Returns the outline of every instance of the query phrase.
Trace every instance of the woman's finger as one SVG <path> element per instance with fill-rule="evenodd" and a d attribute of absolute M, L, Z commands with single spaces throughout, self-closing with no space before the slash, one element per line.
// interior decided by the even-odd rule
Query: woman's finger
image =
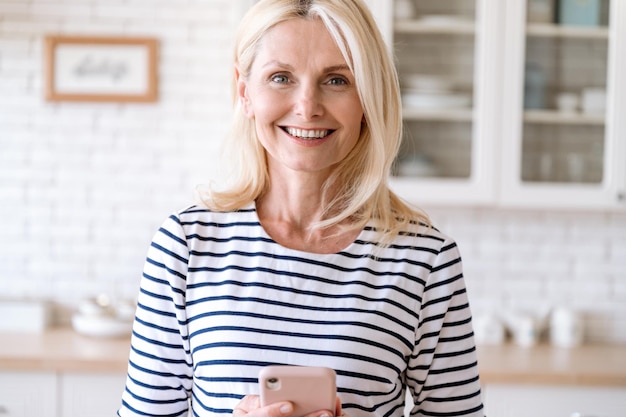
<path fill-rule="evenodd" d="M 284 417 L 290 415 L 293 411 L 293 405 L 289 402 L 280 402 L 272 404 L 262 408 L 260 406 L 260 400 L 258 395 L 247 395 L 241 400 L 233 410 L 233 417 Z"/>

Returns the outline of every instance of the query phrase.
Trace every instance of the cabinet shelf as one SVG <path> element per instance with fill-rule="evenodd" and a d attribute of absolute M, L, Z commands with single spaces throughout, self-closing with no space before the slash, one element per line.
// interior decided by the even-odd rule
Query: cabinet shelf
<path fill-rule="evenodd" d="M 554 24 L 544 24 L 532 23 L 527 25 L 526 32 L 529 37 L 544 37 L 563 38 L 590 39 L 607 40 L 609 36 L 609 30 L 605 27 L 589 27 L 569 26 Z"/>
<path fill-rule="evenodd" d="M 474 116 L 473 109 L 413 109 L 405 107 L 403 110 L 403 119 L 409 121 L 454 121 L 471 122 Z"/>
<path fill-rule="evenodd" d="M 605 116 L 600 114 L 598 115 L 593 115 L 581 113 L 565 113 L 552 110 L 525 110 L 523 118 L 524 122 L 538 124 L 552 124 L 575 125 L 604 125 L 605 121 Z"/>
<path fill-rule="evenodd" d="M 395 23 L 394 32 L 398 34 L 432 34 L 439 35 L 443 34 L 464 35 L 473 35 L 475 32 L 475 24 L 473 21 L 459 20 L 458 21 L 451 19 L 450 21 L 432 22 L 420 19 L 397 20 Z"/>

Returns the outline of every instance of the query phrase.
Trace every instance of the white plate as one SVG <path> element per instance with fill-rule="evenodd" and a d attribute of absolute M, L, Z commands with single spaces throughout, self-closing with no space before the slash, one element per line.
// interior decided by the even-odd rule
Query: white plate
<path fill-rule="evenodd" d="M 402 95 L 402 104 L 408 108 L 417 109 L 451 109 L 468 108 L 471 104 L 471 99 L 469 95 L 459 94 L 432 94 L 410 93 L 406 93 Z"/>
<path fill-rule="evenodd" d="M 462 16 L 448 15 L 424 15 L 418 20 L 422 24 L 436 26 L 445 26 L 459 24 L 467 24 L 473 21 Z"/>
<path fill-rule="evenodd" d="M 72 317 L 72 325 L 75 331 L 83 335 L 99 337 L 118 337 L 130 335 L 133 322 L 129 320 L 122 320 L 107 316 L 90 316 L 79 314 L 74 314 Z"/>
<path fill-rule="evenodd" d="M 413 92 L 428 93 L 449 93 L 453 88 L 451 80 L 445 77 L 435 75 L 417 74 L 408 74 L 402 77 L 402 84 L 405 91 L 413 90 Z"/>

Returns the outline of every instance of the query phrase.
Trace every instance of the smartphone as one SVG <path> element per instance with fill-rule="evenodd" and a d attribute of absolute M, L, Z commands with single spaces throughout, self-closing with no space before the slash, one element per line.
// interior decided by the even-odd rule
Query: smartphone
<path fill-rule="evenodd" d="M 294 405 L 294 412 L 293 417 L 301 417 L 318 410 L 328 410 L 335 414 L 336 388 L 336 374 L 334 370 L 326 367 L 302 366 L 280 366 L 276 365 L 262 368 L 259 374 L 259 386 L 261 405 L 265 406 L 279 401 L 291 401 Z"/>

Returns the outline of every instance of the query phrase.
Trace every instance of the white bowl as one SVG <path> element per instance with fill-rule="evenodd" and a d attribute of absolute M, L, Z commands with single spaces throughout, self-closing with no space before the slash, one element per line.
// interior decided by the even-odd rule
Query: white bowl
<path fill-rule="evenodd" d="M 74 314 L 72 317 L 72 325 L 75 331 L 84 335 L 98 337 L 118 337 L 130 335 L 133 322 L 129 320 L 121 320 L 114 317 L 104 316 L 94 316 L 78 314 Z"/>

